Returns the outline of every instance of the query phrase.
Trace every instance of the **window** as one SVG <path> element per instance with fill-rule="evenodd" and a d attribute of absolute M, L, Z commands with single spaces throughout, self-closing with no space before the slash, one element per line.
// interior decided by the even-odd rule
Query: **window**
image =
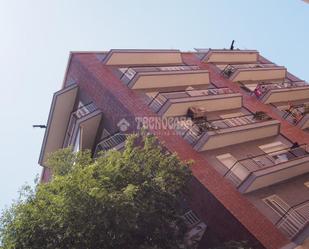
<path fill-rule="evenodd" d="M 229 169 L 237 162 L 237 161 L 238 160 L 229 153 L 225 153 L 227 154 L 223 154 L 216 157 L 219 161 Z"/>
<path fill-rule="evenodd" d="M 277 141 L 275 142 L 259 146 L 260 149 L 266 153 L 272 155 L 272 156 L 284 153 L 286 148 L 287 150 L 289 147 L 285 144 L 279 141 Z"/>

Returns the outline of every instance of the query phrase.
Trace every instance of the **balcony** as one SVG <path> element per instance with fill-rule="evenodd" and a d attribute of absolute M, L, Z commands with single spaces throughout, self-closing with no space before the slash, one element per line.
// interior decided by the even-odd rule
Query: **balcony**
<path fill-rule="evenodd" d="M 182 116 L 186 115 L 188 110 L 191 106 L 196 105 L 203 107 L 209 112 L 216 111 L 232 109 L 240 108 L 242 105 L 242 97 L 240 93 L 236 93 L 228 88 L 212 88 L 214 89 L 196 90 L 192 90 L 169 92 L 160 92 L 155 95 L 148 104 L 152 110 L 162 116 Z"/>
<path fill-rule="evenodd" d="M 202 59 L 202 61 L 208 63 L 223 64 L 252 63 L 256 63 L 258 59 L 259 55 L 259 53 L 255 50 L 217 50 L 209 49 L 205 56 Z"/>
<path fill-rule="evenodd" d="M 305 144 L 298 146 L 272 151 L 269 153 L 265 153 L 239 160 L 228 154 L 217 156 L 218 160 L 228 169 L 224 175 L 224 177 L 230 180 L 237 188 L 240 192 L 245 193 L 251 192 L 286 180 L 309 172 L 308 164 L 309 160 L 308 146 Z"/>
<path fill-rule="evenodd" d="M 180 50 L 153 50 L 147 49 L 149 50 L 127 49 L 112 49 L 105 55 L 102 62 L 107 65 L 165 65 L 176 65 L 183 64 Z"/>
<path fill-rule="evenodd" d="M 254 81 L 271 80 L 284 79 L 286 76 L 286 72 L 287 74 L 286 68 L 281 66 L 277 66 L 274 64 L 239 64 L 237 65 L 227 65 L 222 71 L 222 75 L 228 78 L 234 82 L 240 82 L 245 81 L 250 82 Z"/>
<path fill-rule="evenodd" d="M 292 124 L 301 128 L 301 129 L 305 129 L 309 128 L 309 104 L 308 100 L 303 102 L 305 102 L 306 103 L 296 104 L 289 104 L 285 106 L 279 106 L 277 107 L 280 111 L 281 116 L 286 120 Z"/>
<path fill-rule="evenodd" d="M 62 148 L 63 144 L 63 140 L 65 136 L 67 128 L 68 123 L 75 104 L 78 92 L 78 88 L 75 84 L 71 86 L 59 91 L 54 94 L 49 115 L 47 125 L 47 129 L 46 129 L 42 146 L 39 161 L 39 165 L 45 166 L 47 155 L 58 150 L 58 149 Z"/>
<path fill-rule="evenodd" d="M 280 121 L 273 120 L 265 114 L 261 115 L 258 113 L 254 114 L 238 115 L 233 117 L 214 120 L 205 120 L 207 119 L 180 121 L 178 124 L 178 131 L 186 141 L 193 145 L 195 150 L 200 151 L 210 150 L 222 147 L 246 142 L 277 135 L 279 132 Z"/>
<path fill-rule="evenodd" d="M 129 87 L 133 89 L 140 89 L 159 88 L 189 86 L 209 84 L 209 72 L 206 70 L 202 70 L 195 66 L 188 66 L 183 65 L 183 66 L 156 67 L 142 67 L 124 68 L 118 69 L 122 72 L 121 80 Z"/>
<path fill-rule="evenodd" d="M 74 146 L 77 135 L 80 129 L 82 130 L 81 135 L 80 143 L 79 145 L 80 149 L 88 149 L 92 150 L 97 132 L 102 116 L 101 111 L 97 109 L 93 102 L 80 107 L 71 114 L 67 129 L 66 135 L 63 143 L 63 147 Z"/>
<path fill-rule="evenodd" d="M 272 84 L 259 84 L 254 91 L 254 93 L 258 99 L 267 104 L 270 103 L 274 103 L 288 101 L 294 101 L 303 99 L 308 98 L 309 94 L 309 84 L 305 82 L 301 81 L 297 82 L 286 82 L 279 84 L 280 83 Z"/>

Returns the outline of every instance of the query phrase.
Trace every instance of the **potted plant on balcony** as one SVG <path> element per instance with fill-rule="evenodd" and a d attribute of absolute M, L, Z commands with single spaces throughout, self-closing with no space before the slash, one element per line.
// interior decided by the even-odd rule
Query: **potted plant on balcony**
<path fill-rule="evenodd" d="M 268 120 L 271 119 L 265 112 L 261 111 L 257 111 L 256 113 L 255 111 L 254 118 L 254 119 L 262 121 L 264 120 Z"/>

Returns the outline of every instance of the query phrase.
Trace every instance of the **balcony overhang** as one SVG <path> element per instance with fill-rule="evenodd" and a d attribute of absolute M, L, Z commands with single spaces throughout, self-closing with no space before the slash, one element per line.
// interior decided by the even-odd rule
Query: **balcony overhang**
<path fill-rule="evenodd" d="M 78 92 L 78 88 L 75 84 L 69 87 L 61 90 L 55 93 L 53 97 L 50 111 L 48 119 L 47 126 L 44 137 L 40 155 L 39 160 L 39 165 L 45 166 L 46 161 L 48 154 L 56 151 L 62 147 L 67 127 L 72 112 L 75 104 Z"/>
<path fill-rule="evenodd" d="M 231 93 L 229 94 L 202 96 L 191 97 L 175 99 L 169 99 L 162 107 L 159 111 L 158 114 L 162 116 L 185 116 L 187 113 L 189 108 L 193 106 L 197 106 L 202 107 L 209 112 L 225 110 L 241 108 L 242 104 L 242 95 L 239 93 Z"/>
<path fill-rule="evenodd" d="M 269 137 L 275 136 L 279 134 L 280 126 L 280 122 L 276 120 L 265 120 L 267 121 L 262 121 L 255 123 L 223 129 L 212 131 L 208 131 L 204 134 L 202 136 L 194 146 L 194 149 L 198 151 L 202 151 L 215 149 L 231 145 L 243 143 Z"/>
<path fill-rule="evenodd" d="M 309 155 L 304 157 L 282 163 L 268 168 L 263 169 L 253 172 L 251 172 L 241 184 L 238 188 L 240 192 L 245 193 L 251 192 L 256 190 L 262 188 L 281 182 L 294 177 L 305 174 L 309 172 Z"/>
<path fill-rule="evenodd" d="M 308 98 L 309 94 L 309 84 L 308 86 L 291 88 L 273 89 L 269 90 L 269 92 L 260 100 L 265 103 L 274 103 L 288 101 L 294 101 Z"/>
<path fill-rule="evenodd" d="M 214 50 L 210 49 L 207 53 L 202 60 L 203 62 L 219 64 L 228 64 L 247 63 L 255 63 L 258 61 L 259 55 L 258 51 L 254 50 Z"/>
<path fill-rule="evenodd" d="M 190 86 L 199 85 L 210 84 L 209 72 L 206 70 L 189 70 L 187 71 L 180 71 L 158 72 L 149 72 L 137 73 L 134 77 L 129 83 L 128 86 L 133 89 L 139 89 L 162 88 L 171 87 Z"/>
<path fill-rule="evenodd" d="M 259 68 L 242 68 L 238 69 L 234 72 L 230 78 L 233 82 L 252 81 L 253 81 L 274 80 L 287 78 L 286 77 L 287 71 L 285 67 L 277 66 L 273 66 L 275 67 Z"/>
<path fill-rule="evenodd" d="M 181 52 L 178 50 L 146 50 L 124 49 L 114 49 L 109 51 L 105 58 L 104 57 L 103 63 L 107 65 L 146 65 L 178 65 L 183 64 L 182 59 Z"/>

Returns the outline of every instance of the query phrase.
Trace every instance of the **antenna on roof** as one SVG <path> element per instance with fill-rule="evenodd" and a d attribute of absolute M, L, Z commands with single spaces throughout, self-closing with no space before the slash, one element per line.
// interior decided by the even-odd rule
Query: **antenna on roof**
<path fill-rule="evenodd" d="M 230 50 L 234 50 L 234 46 L 235 40 L 233 40 L 230 47 Z"/>

